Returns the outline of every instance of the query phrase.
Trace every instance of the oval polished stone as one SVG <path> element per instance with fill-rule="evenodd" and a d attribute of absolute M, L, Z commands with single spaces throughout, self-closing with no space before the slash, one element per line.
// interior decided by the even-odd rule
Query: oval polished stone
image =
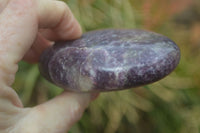
<path fill-rule="evenodd" d="M 39 65 L 40 71 L 44 77 L 56 85 L 68 90 L 79 92 L 106 91 L 126 89 L 139 86 L 145 85 L 159 80 L 171 73 L 175 69 L 179 62 L 180 58 L 180 51 L 177 45 L 171 39 L 159 34 L 142 30 L 127 30 L 109 29 L 107 30 L 99 30 L 86 33 L 79 39 L 65 42 L 58 42 L 53 46 L 44 51 L 40 59 L 40 63 Z"/>

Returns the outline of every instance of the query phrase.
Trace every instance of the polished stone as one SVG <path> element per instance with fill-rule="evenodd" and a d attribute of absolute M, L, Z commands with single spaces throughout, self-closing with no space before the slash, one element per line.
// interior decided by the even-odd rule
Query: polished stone
<path fill-rule="evenodd" d="M 39 67 L 41 72 L 44 77 L 53 83 L 65 89 L 78 92 L 99 91 L 106 91 L 126 89 L 144 85 L 160 80 L 172 72 L 178 64 L 180 59 L 180 51 L 177 45 L 171 39 L 159 34 L 142 30 L 127 30 L 110 29 L 106 30 L 99 30 L 86 33 L 79 39 L 71 41 L 62 42 L 58 42 L 53 46 L 44 51 L 41 57 Z"/>

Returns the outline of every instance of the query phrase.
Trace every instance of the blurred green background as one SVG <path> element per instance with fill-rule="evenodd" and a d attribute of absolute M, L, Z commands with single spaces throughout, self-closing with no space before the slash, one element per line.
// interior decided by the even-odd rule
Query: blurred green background
<path fill-rule="evenodd" d="M 200 63 L 200 0 L 65 0 L 82 26 L 84 32 L 102 28 L 134 28 L 145 29 L 160 33 L 167 36 L 176 42 L 180 48 L 182 54 L 180 63 L 176 70 L 167 77 L 156 83 L 146 86 L 123 91 L 115 92 L 101 93 L 100 97 L 90 105 L 79 122 L 70 129 L 69 133 L 200 133 L 200 69 L 199 71 Z M 63 91 L 59 88 L 46 81 L 39 73 L 37 65 L 31 65 L 24 62 L 20 62 L 19 70 L 13 87 L 19 94 L 25 106 L 33 106 L 43 102 L 54 97 Z"/>

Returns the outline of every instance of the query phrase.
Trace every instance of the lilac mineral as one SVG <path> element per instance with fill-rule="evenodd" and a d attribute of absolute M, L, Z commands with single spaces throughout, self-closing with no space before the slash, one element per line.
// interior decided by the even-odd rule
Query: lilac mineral
<path fill-rule="evenodd" d="M 180 51 L 177 45 L 170 39 L 162 35 L 147 31 L 141 30 L 123 30 L 110 29 L 106 30 L 99 30 L 86 33 L 79 39 L 65 42 L 58 42 L 53 46 L 44 51 L 41 57 L 39 67 L 41 72 L 44 77 L 56 85 L 68 90 L 79 92 L 106 91 L 127 89 L 152 83 L 161 79 L 171 73 L 175 69 L 179 62 L 180 58 Z"/>

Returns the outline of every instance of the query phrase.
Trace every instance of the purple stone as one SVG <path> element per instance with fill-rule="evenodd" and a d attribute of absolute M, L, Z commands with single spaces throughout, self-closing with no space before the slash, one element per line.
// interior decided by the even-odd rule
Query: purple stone
<path fill-rule="evenodd" d="M 180 58 L 180 51 L 177 45 L 171 39 L 159 34 L 142 30 L 121 30 L 109 29 L 107 30 L 99 30 L 86 33 L 79 39 L 65 42 L 58 42 L 53 46 L 44 51 L 40 59 L 39 67 L 43 76 L 50 81 L 58 86 L 68 90 L 79 92 L 106 91 L 127 89 L 152 83 L 161 79 L 171 73 L 175 69 L 179 62 Z"/>

